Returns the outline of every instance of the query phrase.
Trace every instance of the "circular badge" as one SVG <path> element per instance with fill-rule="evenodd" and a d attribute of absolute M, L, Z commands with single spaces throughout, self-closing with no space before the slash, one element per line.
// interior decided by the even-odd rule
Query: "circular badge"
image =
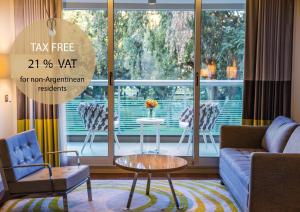
<path fill-rule="evenodd" d="M 86 88 L 93 77 L 95 69 L 95 51 L 88 36 L 76 25 L 60 19 L 48 19 L 35 22 L 23 30 L 16 39 L 12 47 L 10 57 L 11 71 L 11 76 L 16 82 L 17 87 L 27 96 L 36 101 L 47 104 L 60 104 L 71 100 L 80 95 Z"/>

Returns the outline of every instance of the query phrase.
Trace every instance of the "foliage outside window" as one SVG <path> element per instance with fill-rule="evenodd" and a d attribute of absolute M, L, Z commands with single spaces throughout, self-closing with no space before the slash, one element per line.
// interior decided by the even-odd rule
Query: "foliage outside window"
<path fill-rule="evenodd" d="M 194 56 L 194 11 L 143 11 L 145 10 L 123 11 L 116 11 L 115 18 L 115 79 L 124 79 L 139 80 L 143 79 L 160 80 L 193 80 Z M 202 12 L 202 39 L 201 48 L 202 68 L 207 68 L 208 65 L 215 64 L 216 73 L 209 79 L 223 80 L 227 79 L 227 69 L 235 63 L 238 71 L 236 79 L 243 79 L 243 66 L 245 30 L 245 11 L 224 10 L 216 11 L 210 10 Z M 95 72 L 94 79 L 107 79 L 107 10 L 65 10 L 63 18 L 79 25 L 82 29 L 88 33 L 94 44 L 97 54 L 97 66 Z M 151 97 L 158 99 L 167 99 L 173 97 L 180 88 L 176 87 L 165 87 L 148 88 L 142 87 L 136 87 L 136 94 L 145 99 Z M 89 87 L 82 96 L 88 96 L 105 98 L 106 88 L 96 87 Z M 216 99 L 224 99 L 226 95 L 230 95 L 231 90 L 219 88 Z M 209 98 L 207 92 L 204 88 L 201 91 L 201 99 L 205 99 Z M 236 96 L 230 96 L 234 99 L 241 99 L 242 91 L 234 92 Z M 126 92 L 126 86 L 122 93 Z M 192 87 L 189 92 L 192 93 Z"/>

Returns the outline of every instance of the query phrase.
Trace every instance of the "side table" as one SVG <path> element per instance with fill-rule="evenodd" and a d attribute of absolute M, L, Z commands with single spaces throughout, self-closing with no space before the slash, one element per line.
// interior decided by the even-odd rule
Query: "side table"
<path fill-rule="evenodd" d="M 140 124 L 140 151 L 142 155 L 144 152 L 143 148 L 144 136 L 144 125 L 155 125 L 156 127 L 156 146 L 155 153 L 159 154 L 160 152 L 160 125 L 166 121 L 162 118 L 140 118 L 135 121 L 139 124 Z"/>

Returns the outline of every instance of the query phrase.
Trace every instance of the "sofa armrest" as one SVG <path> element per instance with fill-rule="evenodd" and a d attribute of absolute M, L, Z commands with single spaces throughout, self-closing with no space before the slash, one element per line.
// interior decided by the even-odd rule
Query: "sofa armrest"
<path fill-rule="evenodd" d="M 56 151 L 46 153 L 48 154 L 64 154 L 71 153 L 75 153 L 77 160 L 77 164 L 79 167 L 81 163 L 80 160 L 79 152 L 75 150 L 64 150 L 60 151 Z"/>
<path fill-rule="evenodd" d="M 300 193 L 300 154 L 265 153 L 253 153 L 251 160 L 250 186 L 249 203 L 249 207 L 250 211 L 300 211 L 299 199 Z"/>
<path fill-rule="evenodd" d="M 261 148 L 261 143 L 265 133 L 267 129 L 267 126 L 227 126 L 225 125 L 221 127 L 220 144 L 220 148 Z"/>

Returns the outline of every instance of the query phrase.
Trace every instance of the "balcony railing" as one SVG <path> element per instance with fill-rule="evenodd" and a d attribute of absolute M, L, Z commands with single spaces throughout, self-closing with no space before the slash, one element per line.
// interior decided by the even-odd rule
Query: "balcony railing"
<path fill-rule="evenodd" d="M 193 80 L 115 80 L 115 113 L 120 117 L 120 128 L 115 129 L 118 134 L 123 135 L 139 135 L 140 127 L 136 122 L 137 117 L 138 118 L 147 116 L 147 111 L 144 105 L 146 99 L 135 97 L 122 96 L 121 91 L 123 87 L 134 87 L 138 86 L 151 87 L 173 87 L 190 88 L 191 91 L 193 87 Z M 184 91 L 183 93 L 177 94 L 172 98 L 159 100 L 159 106 L 155 111 L 155 115 L 158 117 L 162 117 L 165 119 L 165 123 L 161 128 L 161 135 L 171 135 L 179 136 L 182 132 L 178 125 L 178 119 L 181 112 L 188 106 L 193 106 L 193 95 Z M 225 105 L 225 100 L 213 99 L 200 100 L 201 102 L 208 101 L 213 101 L 218 102 L 222 110 L 217 122 L 216 126 L 213 131 L 213 135 L 219 135 L 220 126 L 224 124 L 237 125 L 241 124 L 242 112 L 242 96 L 239 98 L 229 99 Z M 77 111 L 77 107 L 80 102 L 96 102 L 102 104 L 107 105 L 107 99 L 103 98 L 85 99 L 77 98 L 66 104 L 67 128 L 67 135 L 87 135 L 83 123 Z M 243 80 L 200 80 L 201 89 L 213 90 L 213 88 L 237 88 L 242 89 L 243 85 Z M 109 84 L 107 80 L 93 80 L 90 84 L 90 86 L 97 87 L 105 87 Z M 150 127 L 146 129 L 146 133 L 150 134 L 154 134 L 154 130 Z"/>

